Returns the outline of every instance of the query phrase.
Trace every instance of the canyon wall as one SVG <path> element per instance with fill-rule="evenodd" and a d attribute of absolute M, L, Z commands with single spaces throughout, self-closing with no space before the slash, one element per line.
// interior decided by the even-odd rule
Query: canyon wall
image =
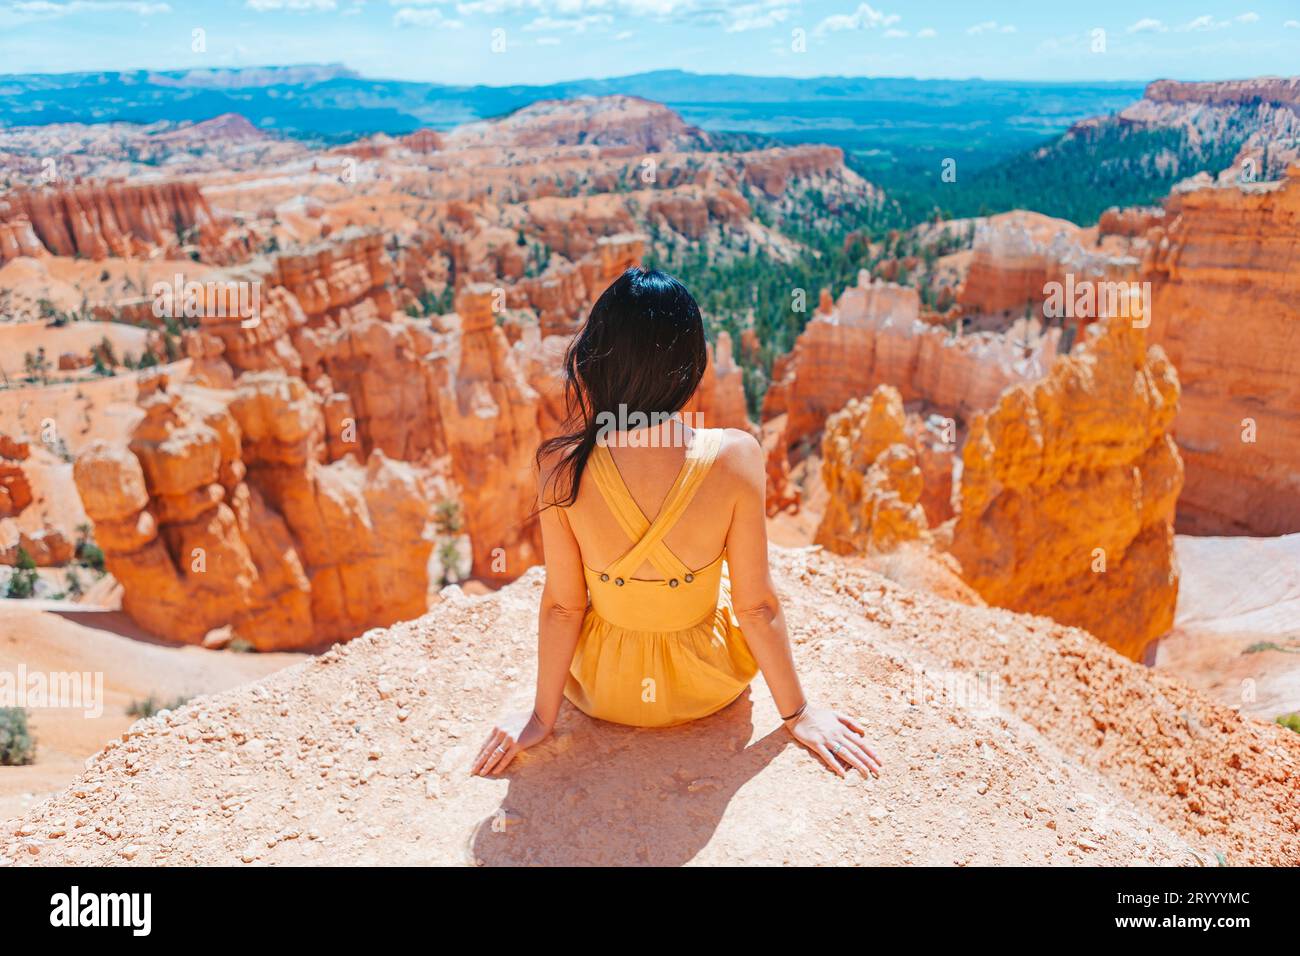
<path fill-rule="evenodd" d="M 1300 167 L 1296 165 L 1283 182 L 1245 187 L 1207 187 L 1175 192 L 1166 202 L 1166 222 L 1152 232 L 1151 250 L 1143 265 L 1143 278 L 1152 283 L 1151 339 L 1161 344 L 1176 367 L 1183 387 L 1182 407 L 1173 429 L 1187 467 L 1186 486 L 1178 506 L 1178 528 L 1189 533 L 1271 535 L 1300 531 L 1300 248 Z"/>
<path fill-rule="evenodd" d="M 822 476 L 829 498 L 814 541 L 839 555 L 860 555 L 892 550 L 902 543 L 929 538 L 926 514 L 921 502 L 925 483 L 916 452 L 909 446 L 902 398 L 896 389 L 882 384 L 867 399 L 851 399 L 843 409 L 827 418 L 822 441 Z"/>
<path fill-rule="evenodd" d="M 904 402 L 920 401 L 945 415 L 963 418 L 991 405 L 1007 385 L 1040 377 L 1056 358 L 1060 329 L 1039 330 L 1035 323 L 1014 324 L 1009 334 L 979 333 L 956 335 L 945 327 L 921 321 L 919 297 L 914 288 L 873 280 L 864 269 L 857 286 L 846 290 L 836 304 L 824 296 L 816 314 L 798 338 L 791 356 L 773 371 L 777 378 L 764 401 L 764 420 L 783 413 L 787 416 L 782 444 L 789 454 L 799 456 L 815 440 L 827 417 L 851 399 L 868 396 L 880 383 L 896 387 Z"/>
<path fill-rule="evenodd" d="M 33 254 L 31 239 L 34 235 L 43 249 L 55 255 L 98 259 L 144 255 L 159 249 L 175 255 L 186 241 L 212 240 L 216 221 L 197 184 L 185 180 L 143 184 L 102 183 L 13 190 L 0 197 L 0 264 L 17 254 Z"/>
<path fill-rule="evenodd" d="M 1171 629 L 1178 588 L 1173 525 L 1175 507 L 1183 481 L 1183 468 L 1171 431 L 1179 400 L 1178 374 L 1159 346 L 1147 347 L 1144 331 L 1131 322 L 1112 320 L 1092 327 L 1075 351 L 1059 360 L 1043 380 L 1009 388 L 989 411 L 973 417 L 964 447 L 951 551 L 961 564 L 964 577 L 988 602 L 1015 610 L 1038 613 L 1087 630 L 1130 658 L 1140 659 L 1149 643 Z"/>
<path fill-rule="evenodd" d="M 350 637 L 370 626 L 416 616 L 425 609 L 430 539 L 424 534 L 431 507 L 411 467 L 374 452 L 364 467 L 353 460 L 324 463 L 324 423 L 320 408 L 302 382 L 276 371 L 245 375 L 233 394 L 174 389 L 160 373 L 140 385 L 145 416 L 124 449 L 97 440 L 76 459 L 73 476 L 110 572 L 123 585 L 123 609 L 149 631 L 195 644 L 221 629 L 259 649 L 307 648 Z"/>
<path fill-rule="evenodd" d="M 1003 314 L 1022 316 L 1027 308 L 1038 309 L 1047 297 L 1046 284 L 1063 281 L 1068 273 L 1078 281 L 1128 281 L 1135 277 L 1139 260 L 1122 249 L 1096 247 L 1096 230 L 1085 230 L 1071 222 L 1017 209 L 976 222 L 971 259 L 964 283 L 957 294 L 957 302 L 967 312 L 986 315 Z"/>

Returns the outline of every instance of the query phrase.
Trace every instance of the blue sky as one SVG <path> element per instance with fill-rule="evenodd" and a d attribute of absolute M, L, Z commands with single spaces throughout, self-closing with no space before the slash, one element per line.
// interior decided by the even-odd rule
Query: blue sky
<path fill-rule="evenodd" d="M 1030 79 L 1215 79 L 1300 72 L 1300 0 L 1234 3 L 1223 0 L 1096 0 L 1080 3 L 917 0 L 856 3 L 849 0 L 137 0 L 0 0 L 0 69 L 12 73 L 148 68 L 228 67 L 340 61 L 368 76 L 459 83 L 507 84 L 611 76 L 662 68 L 788 76 L 845 75 Z"/>

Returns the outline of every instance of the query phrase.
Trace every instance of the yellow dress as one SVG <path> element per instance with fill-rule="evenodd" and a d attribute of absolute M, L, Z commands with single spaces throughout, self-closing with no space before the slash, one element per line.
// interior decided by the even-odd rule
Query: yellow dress
<path fill-rule="evenodd" d="M 733 611 L 724 552 L 707 567 L 690 570 L 662 541 L 685 510 L 715 460 L 723 438 L 722 429 L 698 429 L 682 468 L 653 523 L 645 517 L 624 483 L 606 446 L 596 444 L 586 469 L 618 523 L 635 544 L 602 572 L 584 566 L 589 602 L 564 693 L 573 704 L 590 716 L 623 724 L 648 727 L 673 726 L 712 714 L 739 697 L 758 670 Z M 655 581 L 630 576 L 648 560 L 663 577 Z"/>

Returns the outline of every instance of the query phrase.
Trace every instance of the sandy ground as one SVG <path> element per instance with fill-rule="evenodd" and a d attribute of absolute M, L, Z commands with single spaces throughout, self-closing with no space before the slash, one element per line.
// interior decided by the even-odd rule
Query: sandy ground
<path fill-rule="evenodd" d="M 62 793 L 0 827 L 0 862 L 120 864 L 436 863 L 449 865 L 543 863 L 685 864 L 1201 864 L 1300 863 L 1300 736 L 1212 703 L 1180 682 L 1123 659 L 1082 632 L 1029 616 L 947 602 L 816 551 L 776 550 L 773 559 L 800 668 L 811 695 L 859 715 L 877 744 L 887 770 L 880 780 L 836 779 L 787 737 L 760 679 L 746 696 L 716 716 L 673 731 L 638 730 L 593 721 L 566 705 L 556 733 L 499 779 L 472 778 L 466 773 L 480 738 L 501 706 L 524 703 L 530 694 L 540 569 L 486 598 L 469 598 L 452 588 L 434 611 L 417 621 L 377 631 L 253 684 L 192 702 L 174 714 L 135 724 Z"/>
<path fill-rule="evenodd" d="M 36 441 L 62 439 L 74 455 L 95 439 L 102 439 L 112 444 L 125 445 L 132 430 L 144 415 L 137 402 L 139 372 L 121 372 L 115 376 L 74 382 L 0 389 L 0 426 L 7 434 L 29 437 Z M 158 367 L 176 380 L 182 380 L 189 374 L 190 359 Z"/>
<path fill-rule="evenodd" d="M 20 321 L 40 320 L 41 316 L 41 300 L 47 301 L 60 312 L 78 312 L 87 307 L 104 306 L 112 308 L 122 302 L 148 296 L 156 282 L 174 282 L 178 273 L 189 279 L 201 280 L 213 267 L 188 260 L 106 258 L 100 260 L 44 255 L 38 258 L 18 257 L 0 267 L 0 320 L 16 319 Z"/>
<path fill-rule="evenodd" d="M 1182 577 L 1174 632 L 1159 644 L 1156 667 L 1177 674 L 1214 700 L 1241 708 L 1242 712 L 1267 719 L 1300 711 L 1300 533 L 1271 538 L 1177 536 L 1176 549 Z"/>
<path fill-rule="evenodd" d="M 125 713 L 131 703 L 151 696 L 165 700 L 216 692 L 259 677 L 303 658 L 295 654 L 242 654 L 160 644 L 139 630 L 122 612 L 72 604 L 0 600 L 0 671 L 16 675 L 23 666 L 28 674 L 72 673 L 92 675 L 82 705 L 100 701 L 101 706 L 31 709 L 29 720 L 37 741 L 37 763 L 21 767 L 0 767 L 0 818 L 16 815 L 63 786 L 83 771 L 84 761 L 135 721 Z M 95 675 L 102 675 L 102 685 L 97 685 Z M 102 686 L 102 699 L 94 689 Z"/>
<path fill-rule="evenodd" d="M 85 357 L 105 338 L 110 341 L 119 360 L 128 354 L 138 358 L 145 349 L 149 330 L 142 327 L 113 322 L 78 321 L 59 327 L 52 327 L 43 322 L 0 323 L 0 371 L 9 381 L 18 381 L 25 373 L 25 356 L 43 346 L 51 368 L 50 377 L 57 379 L 67 377 L 87 378 L 91 373 L 89 369 L 61 372 L 57 370 L 59 356 L 66 352 Z"/>

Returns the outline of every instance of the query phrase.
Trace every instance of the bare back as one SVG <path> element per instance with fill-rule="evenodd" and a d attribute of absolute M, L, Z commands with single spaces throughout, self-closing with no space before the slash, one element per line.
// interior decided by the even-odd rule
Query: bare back
<path fill-rule="evenodd" d="M 745 432 L 727 429 L 717 459 L 689 505 L 664 539 L 668 548 L 690 568 L 702 568 L 714 562 L 724 550 L 742 485 L 738 452 L 742 441 L 753 442 Z M 663 447 L 639 447 L 626 442 L 612 442 L 608 448 L 624 484 L 648 521 L 654 519 L 682 469 L 687 449 L 680 443 Z M 610 512 L 588 469 L 582 480 L 575 503 L 566 510 L 567 518 L 581 553 L 583 563 L 593 570 L 601 570 L 616 560 L 633 544 Z M 639 578 L 650 580 L 661 576 L 648 560 L 634 574 Z M 695 439 L 696 431 L 685 429 L 686 445 Z"/>

